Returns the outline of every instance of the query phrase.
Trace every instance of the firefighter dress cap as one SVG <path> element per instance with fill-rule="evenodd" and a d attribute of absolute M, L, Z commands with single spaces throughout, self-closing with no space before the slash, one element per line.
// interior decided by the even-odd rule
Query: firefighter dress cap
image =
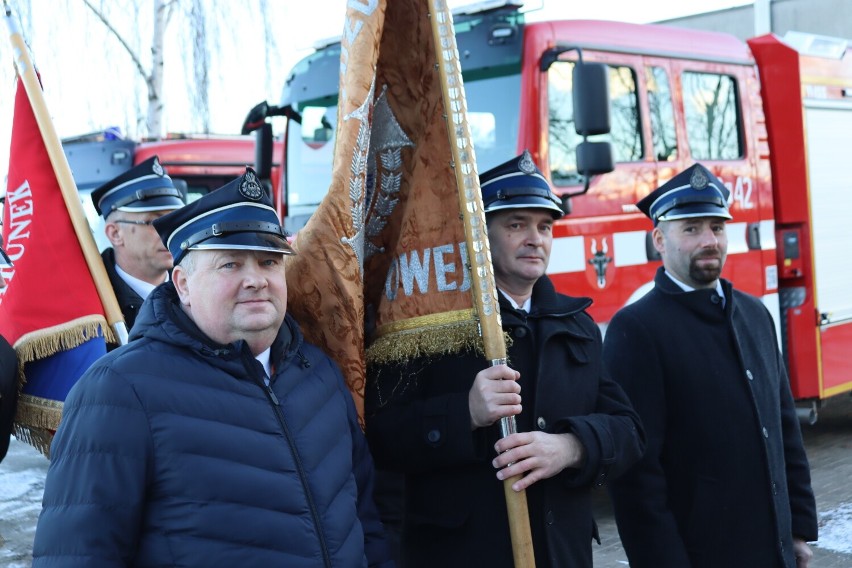
<path fill-rule="evenodd" d="M 485 214 L 504 209 L 535 208 L 547 209 L 556 219 L 564 216 L 560 200 L 555 195 L 545 177 L 533 161 L 529 151 L 525 150 L 523 154 L 489 170 L 479 176 Z"/>
<path fill-rule="evenodd" d="M 154 156 L 132 168 L 94 190 L 91 197 L 97 212 L 105 218 L 115 210 L 139 213 L 153 211 L 174 210 L 184 206 L 184 198 L 158 161 L 158 157 Z"/>
<path fill-rule="evenodd" d="M 251 250 L 275 252 L 285 254 L 295 254 L 287 240 L 287 234 L 282 227 L 269 195 L 252 168 L 247 167 L 244 174 L 224 186 L 205 195 L 182 208 L 156 219 L 153 224 L 163 242 L 173 256 L 175 265 L 179 263 L 189 250 Z"/>
<path fill-rule="evenodd" d="M 726 186 L 706 168 L 697 163 L 681 172 L 638 202 L 637 207 L 657 225 L 659 221 L 668 221 L 680 219 L 700 217 L 715 217 L 732 220 L 728 207 L 728 200 L 730 193 Z"/>

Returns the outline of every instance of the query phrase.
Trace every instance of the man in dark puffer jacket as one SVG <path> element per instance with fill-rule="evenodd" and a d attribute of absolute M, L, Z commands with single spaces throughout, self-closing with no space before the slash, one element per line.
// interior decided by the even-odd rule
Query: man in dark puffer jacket
<path fill-rule="evenodd" d="M 154 223 L 176 261 L 172 281 L 160 285 L 144 304 L 130 342 L 99 360 L 78 382 L 65 403 L 63 419 L 55 439 L 34 546 L 34 567 L 55 566 L 343 567 L 388 565 L 390 557 L 372 498 L 373 467 L 350 394 L 335 363 L 314 346 L 305 343 L 296 322 L 286 314 L 286 285 L 282 254 L 292 254 L 269 198 L 249 168 L 244 176 Z"/>

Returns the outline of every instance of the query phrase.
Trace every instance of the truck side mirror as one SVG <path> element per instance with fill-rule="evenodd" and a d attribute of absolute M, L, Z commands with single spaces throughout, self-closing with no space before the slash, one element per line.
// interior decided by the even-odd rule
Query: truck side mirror
<path fill-rule="evenodd" d="M 596 142 L 584 141 L 578 145 L 576 149 L 577 162 L 577 170 L 579 174 L 588 178 L 592 176 L 607 173 L 613 171 L 614 167 L 611 144 L 607 142 Z"/>
<path fill-rule="evenodd" d="M 588 191 L 592 176 L 614 171 L 614 163 L 611 143 L 606 141 L 590 142 L 587 137 L 610 133 L 609 67 L 605 64 L 584 62 L 582 49 L 578 46 L 558 45 L 546 50 L 542 55 L 539 67 L 541 71 L 547 71 L 558 59 L 561 54 L 572 51 L 577 51 L 577 59 L 572 71 L 572 86 L 573 120 L 575 130 L 584 140 L 576 146 L 576 155 L 577 173 L 585 178 L 584 188 L 580 191 L 561 193 L 563 209 L 568 215 L 571 209 L 570 198 L 584 194 Z"/>
<path fill-rule="evenodd" d="M 579 60 L 572 70 L 573 88 L 573 103 L 575 131 L 582 136 L 588 136 L 609 133 L 611 128 L 610 121 L 609 88 L 609 77 L 607 65 L 597 63 L 585 63 Z"/>
<path fill-rule="evenodd" d="M 255 167 L 258 177 L 262 180 L 269 180 L 271 177 L 273 150 L 273 129 L 271 123 L 265 122 L 256 129 L 255 134 L 256 139 L 255 146 Z"/>

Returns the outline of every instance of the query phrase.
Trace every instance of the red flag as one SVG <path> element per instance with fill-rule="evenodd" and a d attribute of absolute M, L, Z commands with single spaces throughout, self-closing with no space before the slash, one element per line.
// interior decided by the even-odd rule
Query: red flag
<path fill-rule="evenodd" d="M 3 272 L 8 285 L 0 296 L 0 334 L 16 349 L 23 372 L 23 382 L 17 417 L 18 435 L 45 451 L 50 438 L 42 430 L 56 430 L 61 414 L 61 403 L 72 385 L 93 360 L 106 350 L 87 345 L 85 349 L 75 349 L 73 359 L 78 359 L 81 351 L 87 352 L 83 361 L 69 362 L 65 357 L 60 365 L 55 359 L 49 366 L 36 365 L 31 373 L 27 364 L 84 346 L 97 337 L 102 344 L 104 333 L 112 339 L 98 294 L 76 235 L 25 88 L 19 78 L 15 102 L 9 169 L 3 219 L 3 246 L 15 266 Z"/>

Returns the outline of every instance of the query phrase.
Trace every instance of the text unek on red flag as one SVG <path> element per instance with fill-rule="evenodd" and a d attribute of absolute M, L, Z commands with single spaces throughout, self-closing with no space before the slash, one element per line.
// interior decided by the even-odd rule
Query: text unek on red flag
<path fill-rule="evenodd" d="M 20 363 L 21 388 L 15 427 L 17 437 L 33 445 L 48 455 L 52 434 L 59 425 L 63 401 L 69 390 L 91 363 L 106 352 L 104 340 L 115 341 L 107 323 L 100 300 L 75 233 L 25 88 L 19 79 L 16 96 L 3 222 L 3 246 L 15 266 L 3 274 L 9 284 L 0 298 L 0 333 L 16 350 Z"/>

